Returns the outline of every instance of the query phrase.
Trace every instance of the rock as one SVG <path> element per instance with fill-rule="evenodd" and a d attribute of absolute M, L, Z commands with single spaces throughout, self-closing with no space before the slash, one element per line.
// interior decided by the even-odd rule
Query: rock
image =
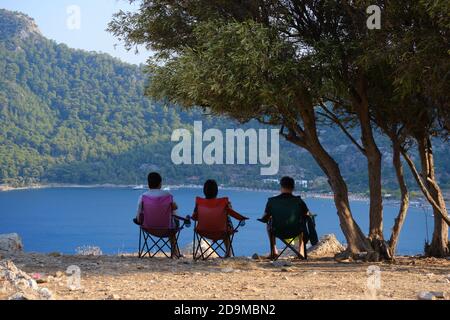
<path fill-rule="evenodd" d="M 49 289 L 47 288 L 42 288 L 40 289 L 39 290 L 40 295 L 43 299 L 48 300 L 53 300 L 53 295 Z"/>
<path fill-rule="evenodd" d="M 445 299 L 445 293 L 443 292 L 429 291 L 431 292 L 424 291 L 422 291 L 418 293 L 418 299 L 421 300 L 432 300 L 441 299 Z"/>
<path fill-rule="evenodd" d="M 322 257 L 332 257 L 344 251 L 345 247 L 339 242 L 334 234 L 329 234 L 321 237 L 318 243 L 314 246 L 308 249 L 308 253 L 309 257 L 321 258 Z"/>
<path fill-rule="evenodd" d="M 286 261 L 278 260 L 277 261 L 273 261 L 272 264 L 275 267 L 288 267 L 292 266 L 292 263 L 290 261 Z"/>
<path fill-rule="evenodd" d="M 220 270 L 222 271 L 220 272 L 225 273 L 230 273 L 234 272 L 234 269 L 230 267 L 227 267 Z"/>
<path fill-rule="evenodd" d="M 181 253 L 186 256 L 192 256 L 193 254 L 193 244 L 192 242 L 189 244 L 181 250 Z M 208 256 L 212 251 L 213 250 L 209 248 L 209 242 L 205 240 L 202 240 L 201 243 L 201 247 L 204 252 L 205 256 Z M 219 256 L 215 253 L 213 253 L 208 257 L 211 258 L 216 258 Z M 197 253 L 196 257 L 200 257 L 201 255 L 200 248 Z"/>
<path fill-rule="evenodd" d="M 15 233 L 11 233 L 13 234 L 1 234 L 0 237 L 0 253 L 5 254 L 9 254 L 13 253 L 22 252 L 23 250 L 23 246 L 22 241 L 19 235 Z"/>
<path fill-rule="evenodd" d="M 61 257 L 62 255 L 61 253 L 57 252 L 52 252 L 48 254 L 48 256 L 53 257 Z"/>
<path fill-rule="evenodd" d="M 116 294 L 110 294 L 107 298 L 107 300 L 120 300 L 120 296 Z"/>
<path fill-rule="evenodd" d="M 7 299 L 9 300 L 33 300 L 33 297 L 28 296 L 22 293 L 16 293 L 14 294 Z"/>
<path fill-rule="evenodd" d="M 251 258 L 255 260 L 260 260 L 260 256 L 256 253 L 254 253 Z"/>
<path fill-rule="evenodd" d="M 3 289 L 7 292 L 15 292 L 9 299 L 20 300 L 30 300 L 34 299 L 39 300 L 48 300 L 53 299 L 52 293 L 46 288 L 39 288 L 39 287 L 35 279 L 15 266 L 13 262 L 9 260 L 0 261 L 0 282 L 2 282 Z"/>

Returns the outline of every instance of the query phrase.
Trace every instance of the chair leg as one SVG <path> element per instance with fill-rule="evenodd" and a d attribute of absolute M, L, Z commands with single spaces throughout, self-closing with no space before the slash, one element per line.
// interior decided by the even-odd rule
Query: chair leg
<path fill-rule="evenodd" d="M 142 255 L 141 242 L 142 235 L 142 231 L 140 228 L 139 235 L 139 243 L 138 252 L 138 256 L 139 258 L 143 257 L 140 255 Z"/>

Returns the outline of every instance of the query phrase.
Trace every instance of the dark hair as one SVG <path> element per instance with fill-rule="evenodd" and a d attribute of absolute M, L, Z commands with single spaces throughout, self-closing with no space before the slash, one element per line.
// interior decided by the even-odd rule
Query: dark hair
<path fill-rule="evenodd" d="M 212 199 L 217 197 L 218 191 L 218 186 L 216 181 L 214 180 L 207 180 L 204 184 L 203 191 L 206 198 L 207 199 Z"/>
<path fill-rule="evenodd" d="M 285 176 L 281 178 L 280 183 L 281 187 L 285 189 L 292 190 L 294 190 L 295 186 L 295 182 L 293 178 L 286 176 Z"/>
<path fill-rule="evenodd" d="M 150 189 L 156 189 L 161 186 L 162 178 L 160 174 L 155 172 L 152 172 L 148 174 L 148 185 Z"/>

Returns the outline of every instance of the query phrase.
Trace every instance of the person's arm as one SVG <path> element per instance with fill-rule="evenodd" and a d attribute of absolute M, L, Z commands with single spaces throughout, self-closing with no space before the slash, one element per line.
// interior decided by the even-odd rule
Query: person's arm
<path fill-rule="evenodd" d="M 309 210 L 305 202 L 301 199 L 300 200 L 300 205 L 301 215 L 306 217 L 307 215 L 308 217 Z"/>
<path fill-rule="evenodd" d="M 240 214 L 232 209 L 230 205 L 226 206 L 227 214 L 240 221 L 245 220 L 249 219 L 248 218 Z"/>
<path fill-rule="evenodd" d="M 191 218 L 196 221 L 198 217 L 197 208 L 197 204 L 195 207 L 192 215 Z"/>
<path fill-rule="evenodd" d="M 271 214 L 268 212 L 270 212 L 269 207 L 269 202 L 267 202 L 266 207 L 264 213 L 264 215 L 259 219 L 257 220 L 264 223 L 268 223 L 271 218 Z"/>
<path fill-rule="evenodd" d="M 136 217 L 135 217 L 138 222 L 140 222 L 140 216 L 142 212 L 143 208 L 142 201 L 142 195 L 141 195 L 138 200 L 138 204 L 137 209 Z"/>

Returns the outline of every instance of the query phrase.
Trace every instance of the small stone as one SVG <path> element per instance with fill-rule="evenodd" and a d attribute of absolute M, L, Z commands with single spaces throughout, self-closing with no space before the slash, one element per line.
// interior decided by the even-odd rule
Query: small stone
<path fill-rule="evenodd" d="M 40 296 L 44 299 L 51 300 L 53 299 L 53 295 L 48 288 L 41 288 L 39 291 Z"/>
<path fill-rule="evenodd" d="M 36 283 L 39 284 L 47 283 L 47 280 L 43 278 L 39 278 L 41 279 L 38 279 L 37 278 Z"/>
<path fill-rule="evenodd" d="M 109 300 L 120 300 L 120 296 L 116 294 L 111 294 L 106 298 Z"/>
<path fill-rule="evenodd" d="M 260 256 L 256 253 L 255 252 L 252 256 L 252 259 L 257 260 L 261 259 L 260 258 Z"/>
<path fill-rule="evenodd" d="M 55 274 L 56 279 L 57 278 L 60 278 L 64 275 L 63 272 L 59 271 L 58 270 Z"/>
<path fill-rule="evenodd" d="M 281 272 L 290 272 L 291 270 L 291 269 L 284 267 L 281 269 Z"/>
<path fill-rule="evenodd" d="M 277 260 L 279 261 L 273 261 L 272 264 L 274 267 L 288 267 L 292 266 L 292 263 L 289 261 L 281 261 Z"/>
<path fill-rule="evenodd" d="M 437 299 L 445 299 L 446 297 L 445 293 L 440 291 L 431 291 L 430 293 L 434 295 Z"/>
<path fill-rule="evenodd" d="M 60 257 L 61 255 L 61 253 L 57 252 L 52 252 L 48 254 L 48 256 L 53 257 Z"/>
<path fill-rule="evenodd" d="M 15 293 L 15 294 L 9 297 L 8 300 L 32 300 L 32 297 L 26 295 L 22 293 Z"/>
<path fill-rule="evenodd" d="M 226 273 L 230 273 L 234 272 L 234 269 L 230 267 L 226 267 L 228 268 L 223 268 L 221 271 L 221 272 Z"/>
<path fill-rule="evenodd" d="M 421 300 L 433 300 L 446 298 L 443 292 L 432 292 L 422 291 L 418 293 L 418 299 Z"/>
<path fill-rule="evenodd" d="M 289 280 L 289 278 L 285 276 L 284 275 L 283 280 Z"/>

